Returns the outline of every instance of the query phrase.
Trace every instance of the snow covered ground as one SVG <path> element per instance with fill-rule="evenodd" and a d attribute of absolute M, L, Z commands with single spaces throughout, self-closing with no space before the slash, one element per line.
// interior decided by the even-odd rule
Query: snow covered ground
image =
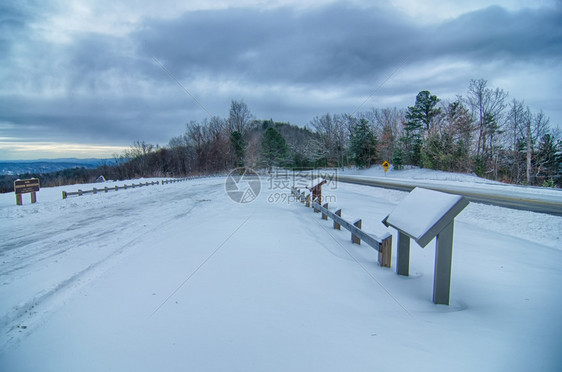
<path fill-rule="evenodd" d="M 264 178 L 259 199 L 247 204 L 233 203 L 225 193 L 224 178 L 212 178 L 62 199 L 60 192 L 91 188 L 86 185 L 41 189 L 35 205 L 24 195 L 24 206 L 16 206 L 14 194 L 0 194 L 0 371 L 151 371 L 158 370 L 237 371 L 373 371 L 453 371 L 557 371 L 562 369 L 562 317 L 559 312 L 562 305 L 562 218 L 472 203 L 456 218 L 450 306 L 432 304 L 434 243 L 422 249 L 412 242 L 409 278 L 395 275 L 395 246 L 392 269 L 378 267 L 376 251 L 365 245 L 352 245 L 347 231 L 338 231 L 300 203 L 290 202 L 285 184 Z M 380 222 L 408 193 L 340 183 L 325 185 L 323 193 L 332 208 L 342 208 L 344 218 L 362 217 L 364 230 L 378 234 L 388 231 Z M 479 178 L 454 181 L 481 183 Z M 432 172 L 424 177 L 441 177 Z"/>

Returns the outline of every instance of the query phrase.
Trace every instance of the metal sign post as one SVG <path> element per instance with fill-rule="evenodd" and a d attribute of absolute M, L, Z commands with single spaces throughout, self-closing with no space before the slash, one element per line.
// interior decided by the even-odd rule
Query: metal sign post
<path fill-rule="evenodd" d="M 388 161 L 384 161 L 382 164 L 383 169 L 384 168 L 385 174 L 386 176 L 386 172 L 387 172 L 390 165 Z"/>
<path fill-rule="evenodd" d="M 420 188 L 415 188 L 397 207 L 394 211 L 383 220 L 384 225 L 393 227 L 398 230 L 397 253 L 397 274 L 409 276 L 410 248 L 410 239 L 414 239 L 421 247 L 425 247 L 430 241 L 436 238 L 433 294 L 433 303 L 449 305 L 454 223 L 454 218 L 470 203 L 464 197 Z"/>

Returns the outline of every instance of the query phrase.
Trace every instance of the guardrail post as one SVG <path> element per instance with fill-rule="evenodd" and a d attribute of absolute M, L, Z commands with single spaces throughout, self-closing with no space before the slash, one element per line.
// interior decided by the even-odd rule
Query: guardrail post
<path fill-rule="evenodd" d="M 81 196 L 83 195 L 83 192 L 80 188 L 78 191 L 78 195 Z"/>
<path fill-rule="evenodd" d="M 94 186 L 93 190 L 93 194 L 97 194 L 97 190 L 98 191 Z"/>
<path fill-rule="evenodd" d="M 311 203 L 310 201 L 311 197 L 310 195 L 311 194 L 307 195 L 305 201 L 306 207 L 310 207 Z"/>
<path fill-rule="evenodd" d="M 341 230 L 341 226 L 335 219 L 333 222 L 333 229 Z M 334 213 L 339 217 L 341 217 L 341 212 L 342 214 L 341 208 Z"/>
<path fill-rule="evenodd" d="M 378 260 L 379 264 L 383 267 L 391 267 L 391 263 L 392 241 L 392 235 L 388 235 L 387 237 L 383 239 L 380 245 L 380 248 L 378 256 Z"/>
<path fill-rule="evenodd" d="M 328 218 L 327 214 L 323 213 L 322 214 L 321 218 L 324 220 L 328 220 Z M 323 205 L 323 208 L 328 209 L 328 203 L 327 203 Z"/>
<path fill-rule="evenodd" d="M 360 238 L 359 238 L 352 233 L 351 236 L 352 243 L 360 245 L 361 243 L 361 242 Z M 359 219 L 357 221 L 353 223 L 354 226 L 359 228 L 360 230 L 362 226 L 362 221 L 363 220 Z"/>
<path fill-rule="evenodd" d="M 62 199 L 66 199 L 67 197 L 68 196 L 66 191 L 62 191 Z"/>
<path fill-rule="evenodd" d="M 108 191 L 108 187 L 106 185 L 104 188 L 105 193 L 109 192 Z"/>

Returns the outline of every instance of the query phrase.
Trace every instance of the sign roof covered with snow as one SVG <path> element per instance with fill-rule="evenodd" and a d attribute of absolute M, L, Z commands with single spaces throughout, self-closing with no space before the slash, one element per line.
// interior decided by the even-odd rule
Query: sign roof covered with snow
<path fill-rule="evenodd" d="M 387 226 L 391 226 L 401 231 L 415 240 L 420 246 L 424 247 L 466 207 L 469 203 L 467 199 L 462 196 L 445 193 L 416 187 L 383 221 Z"/>

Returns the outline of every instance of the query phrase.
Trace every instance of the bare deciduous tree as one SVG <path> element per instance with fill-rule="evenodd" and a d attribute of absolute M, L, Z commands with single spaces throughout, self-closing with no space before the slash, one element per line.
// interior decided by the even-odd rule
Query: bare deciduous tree
<path fill-rule="evenodd" d="M 231 133 L 236 131 L 240 133 L 245 137 L 249 130 L 254 117 L 246 104 L 242 101 L 232 100 L 228 118 L 227 123 L 230 134 Z"/>
<path fill-rule="evenodd" d="M 490 148 L 490 137 L 494 138 L 501 124 L 502 115 L 505 107 L 505 100 L 509 94 L 498 88 L 495 89 L 487 88 L 487 81 L 483 79 L 471 80 L 469 85 L 468 94 L 466 100 L 472 111 L 473 119 L 477 124 L 478 134 L 476 156 L 487 155 L 491 155 L 491 151 L 486 155 L 487 150 L 494 150 Z"/>
<path fill-rule="evenodd" d="M 345 158 L 347 149 L 348 135 L 348 128 L 344 119 L 341 115 L 334 115 L 326 114 L 320 117 L 315 117 L 310 124 L 320 136 L 320 138 L 326 150 L 327 163 L 342 167 L 345 163 Z"/>

